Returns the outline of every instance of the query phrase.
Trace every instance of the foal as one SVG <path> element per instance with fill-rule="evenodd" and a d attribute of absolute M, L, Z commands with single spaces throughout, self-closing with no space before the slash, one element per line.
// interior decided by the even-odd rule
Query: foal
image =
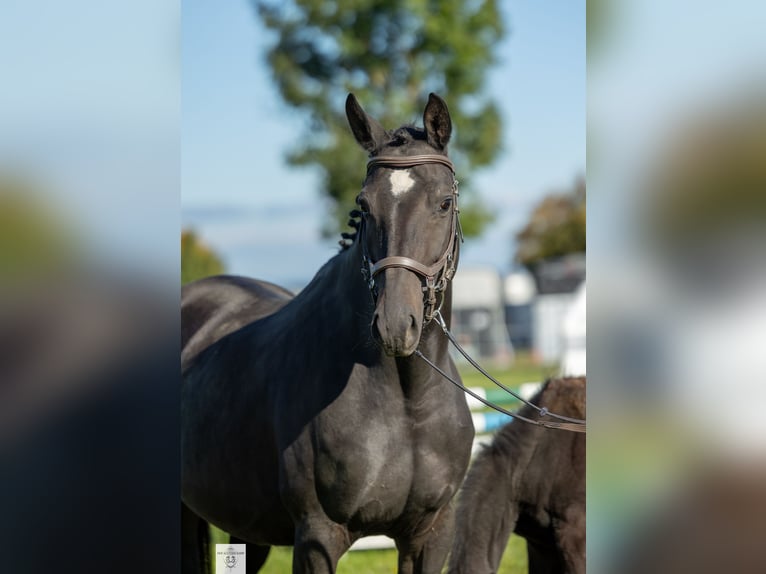
<path fill-rule="evenodd" d="M 461 490 L 457 514 L 457 528 L 448 570 L 449 574 L 489 574 L 497 571 L 511 532 L 526 538 L 530 574 L 553 573 L 585 574 L 585 435 L 531 425 L 515 420 L 499 431 L 492 443 L 477 456 Z M 550 379 L 530 402 L 560 414 L 585 419 L 586 378 Z M 518 412 L 523 416 L 532 417 L 536 414 L 531 407 L 526 406 Z"/>

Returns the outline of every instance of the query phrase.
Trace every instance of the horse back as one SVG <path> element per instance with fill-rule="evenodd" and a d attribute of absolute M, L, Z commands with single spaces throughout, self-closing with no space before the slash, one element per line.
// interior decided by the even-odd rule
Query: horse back
<path fill-rule="evenodd" d="M 181 326 L 182 370 L 203 350 L 227 335 L 284 307 L 293 297 L 293 293 L 277 285 L 264 281 L 238 276 L 220 275 L 205 278 L 183 286 L 181 296 Z"/>

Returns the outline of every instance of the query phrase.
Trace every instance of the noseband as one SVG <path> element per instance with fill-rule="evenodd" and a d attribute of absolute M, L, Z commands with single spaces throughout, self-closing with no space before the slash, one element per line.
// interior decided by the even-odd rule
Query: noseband
<path fill-rule="evenodd" d="M 367 175 L 376 167 L 404 169 L 426 164 L 440 164 L 450 169 L 453 177 L 451 225 L 448 244 L 442 256 L 432 265 L 425 265 L 413 259 L 403 256 L 389 256 L 374 262 L 369 257 L 363 232 L 360 235 L 363 253 L 362 274 L 367 282 L 374 301 L 377 300 L 376 276 L 387 268 L 401 268 L 409 270 L 424 279 L 424 324 L 429 323 L 440 310 L 444 299 L 444 293 L 449 282 L 453 277 L 457 269 L 460 244 L 463 238 L 459 218 L 458 198 L 459 196 L 458 185 L 453 164 L 446 156 L 434 154 L 425 154 L 410 156 L 380 156 L 370 159 L 367 165 Z M 360 231 L 364 230 L 364 218 L 362 218 L 362 227 Z"/>

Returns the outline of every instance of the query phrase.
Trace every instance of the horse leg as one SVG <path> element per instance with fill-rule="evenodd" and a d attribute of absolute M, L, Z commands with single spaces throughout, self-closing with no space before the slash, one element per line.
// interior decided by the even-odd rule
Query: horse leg
<path fill-rule="evenodd" d="M 271 547 L 252 544 L 247 542 L 232 535 L 230 535 L 230 543 L 235 544 L 246 544 L 246 558 L 247 570 L 250 572 L 258 572 L 265 563 L 268 557 Z"/>
<path fill-rule="evenodd" d="M 436 517 L 423 534 L 407 539 L 397 539 L 396 543 L 398 551 L 398 574 L 439 574 L 441 571 L 451 547 L 453 539 L 455 518 L 453 503 L 451 502 L 441 509 Z"/>
<path fill-rule="evenodd" d="M 512 472 L 507 461 L 502 457 L 494 456 L 491 450 L 484 450 L 475 460 L 458 496 L 457 523 L 452 551 L 449 562 L 448 574 L 482 574 L 497 571 L 511 534 L 514 530 L 519 516 L 519 507 L 512 494 Z"/>
<path fill-rule="evenodd" d="M 558 553 L 556 549 L 548 546 L 538 544 L 528 539 L 527 541 L 528 571 L 529 574 L 564 574 L 566 571 Z"/>
<path fill-rule="evenodd" d="M 209 541 L 208 524 L 184 504 L 182 502 L 181 509 L 181 561 L 183 574 L 205 574 L 210 572 Z"/>
<path fill-rule="evenodd" d="M 473 516 L 477 519 L 473 528 L 470 523 L 461 523 L 455 533 L 453 547 L 449 559 L 448 574 L 478 574 L 493 573 L 497 571 L 518 518 L 517 506 L 505 504 L 505 509 L 501 505 L 493 512 L 482 512 L 483 505 L 479 505 L 475 510 L 479 513 Z M 459 514 L 459 521 L 464 518 L 464 514 Z"/>
<path fill-rule="evenodd" d="M 350 536 L 347 529 L 325 517 L 320 518 L 307 518 L 296 527 L 293 557 L 293 574 L 334 574 L 340 557 L 347 551 L 351 544 Z"/>

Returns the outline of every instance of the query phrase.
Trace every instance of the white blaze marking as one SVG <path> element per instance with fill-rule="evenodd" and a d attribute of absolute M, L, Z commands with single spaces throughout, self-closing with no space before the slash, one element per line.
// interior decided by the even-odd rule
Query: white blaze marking
<path fill-rule="evenodd" d="M 394 196 L 397 197 L 402 194 L 407 192 L 412 188 L 415 183 L 407 170 L 395 170 L 390 174 L 391 191 Z"/>

